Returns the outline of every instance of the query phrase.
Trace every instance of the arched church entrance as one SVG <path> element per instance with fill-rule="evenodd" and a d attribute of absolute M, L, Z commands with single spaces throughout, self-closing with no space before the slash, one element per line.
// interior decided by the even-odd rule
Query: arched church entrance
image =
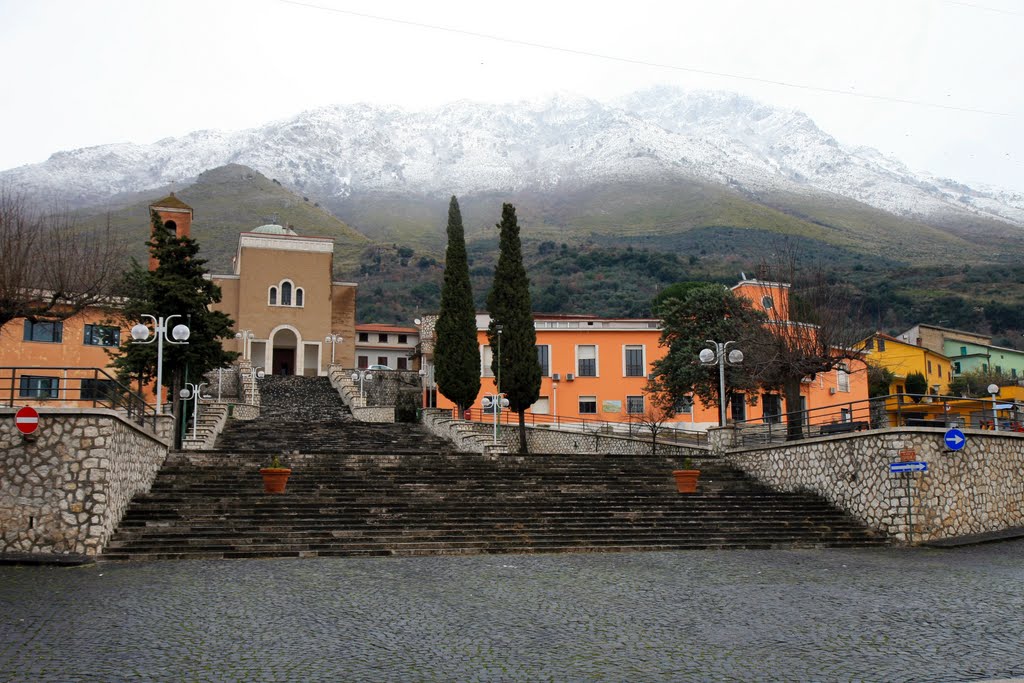
<path fill-rule="evenodd" d="M 293 375 L 298 373 L 296 351 L 299 345 L 297 336 L 294 330 L 287 328 L 282 328 L 275 331 L 270 340 L 271 350 L 271 372 L 275 375 Z"/>

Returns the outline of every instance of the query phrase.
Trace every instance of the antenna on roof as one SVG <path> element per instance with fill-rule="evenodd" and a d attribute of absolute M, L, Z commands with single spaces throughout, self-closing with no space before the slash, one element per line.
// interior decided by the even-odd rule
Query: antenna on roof
<path fill-rule="evenodd" d="M 745 281 L 747 279 L 745 274 L 742 270 L 740 274 L 741 280 L 741 281 Z"/>

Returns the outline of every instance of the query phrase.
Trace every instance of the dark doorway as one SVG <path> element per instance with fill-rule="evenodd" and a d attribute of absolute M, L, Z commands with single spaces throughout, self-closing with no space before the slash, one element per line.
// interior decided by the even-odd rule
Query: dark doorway
<path fill-rule="evenodd" d="M 273 355 L 272 374 L 277 375 L 290 375 L 295 374 L 295 349 L 291 348 L 274 348 Z"/>

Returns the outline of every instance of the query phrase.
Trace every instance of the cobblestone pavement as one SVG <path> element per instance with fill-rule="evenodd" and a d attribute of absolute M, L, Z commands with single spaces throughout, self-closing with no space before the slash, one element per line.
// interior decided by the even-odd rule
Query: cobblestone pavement
<path fill-rule="evenodd" d="M 1024 541 L 948 551 L 917 549 L 756 551 L 243 561 L 211 561 L 108 564 L 76 568 L 0 567 L 0 681 L 828 681 L 969 681 L 1024 676 Z"/>

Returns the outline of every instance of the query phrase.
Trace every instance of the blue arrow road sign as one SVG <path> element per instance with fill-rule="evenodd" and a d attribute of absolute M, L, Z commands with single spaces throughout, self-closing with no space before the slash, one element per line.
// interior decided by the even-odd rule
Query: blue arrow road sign
<path fill-rule="evenodd" d="M 913 472 L 918 471 L 923 472 L 928 470 L 927 462 L 915 461 L 906 462 L 890 463 L 890 473 L 898 473 Z"/>
<path fill-rule="evenodd" d="M 955 428 L 951 428 L 945 433 L 944 440 L 947 448 L 954 451 L 962 449 L 964 446 L 966 441 L 964 433 L 960 430 Z"/>

